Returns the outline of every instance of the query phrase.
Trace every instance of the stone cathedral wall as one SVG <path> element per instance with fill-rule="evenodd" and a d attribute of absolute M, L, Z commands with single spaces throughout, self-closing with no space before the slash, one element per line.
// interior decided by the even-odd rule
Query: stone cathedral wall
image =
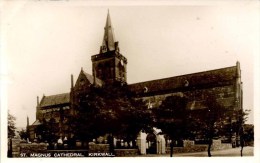
<path fill-rule="evenodd" d="M 190 105 L 192 105 L 192 103 L 196 103 L 196 104 L 193 109 L 200 109 L 200 107 L 205 107 L 201 104 L 205 101 L 208 94 L 214 94 L 218 101 L 226 107 L 232 109 L 233 106 L 234 108 L 235 102 L 235 98 L 236 92 L 234 85 L 229 85 L 227 86 L 216 87 L 204 89 L 197 89 L 185 91 L 181 91 L 163 94 L 157 94 L 149 96 L 145 96 L 137 98 L 138 99 L 142 99 L 151 108 L 155 108 L 160 106 L 165 99 L 169 96 L 184 96 L 188 98 L 189 104 Z"/>

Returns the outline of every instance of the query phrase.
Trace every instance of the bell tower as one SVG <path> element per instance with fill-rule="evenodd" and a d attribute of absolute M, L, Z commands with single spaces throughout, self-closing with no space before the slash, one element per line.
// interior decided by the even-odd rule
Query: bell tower
<path fill-rule="evenodd" d="M 108 12 L 106 22 L 104 30 L 104 35 L 102 45 L 101 45 L 99 54 L 94 55 L 91 57 L 92 63 L 92 74 L 94 78 L 94 83 L 96 79 L 96 78 L 100 79 L 104 81 L 105 85 L 110 85 L 116 83 L 120 83 L 125 84 L 127 81 L 127 68 L 127 60 L 120 52 L 119 46 L 119 42 L 115 41 L 115 38 L 111 21 L 109 11 Z"/>

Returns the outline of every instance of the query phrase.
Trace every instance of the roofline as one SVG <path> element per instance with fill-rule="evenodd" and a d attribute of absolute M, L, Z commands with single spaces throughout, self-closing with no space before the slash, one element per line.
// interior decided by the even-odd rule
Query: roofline
<path fill-rule="evenodd" d="M 234 68 L 238 66 L 230 66 L 228 67 L 227 67 L 216 69 L 204 71 L 192 73 L 181 75 L 169 77 L 158 79 L 150 80 L 139 82 L 129 84 L 130 86 L 133 85 L 142 83 L 151 82 L 162 80 L 170 79 L 173 78 L 178 77 L 182 77 L 192 75 L 203 73 L 217 71 L 226 69 L 230 68 Z"/>
<path fill-rule="evenodd" d="M 61 93 L 53 95 L 49 95 L 49 96 L 44 95 L 43 97 L 47 97 L 60 95 L 70 94 L 70 92 L 66 93 Z"/>
<path fill-rule="evenodd" d="M 43 97 L 42 97 L 40 102 L 38 106 L 36 107 L 42 108 L 50 106 L 55 106 L 53 105 L 42 106 L 42 101 L 43 103 L 44 98 L 54 96 L 63 95 L 67 94 L 70 95 L 70 92 L 67 93 L 63 93 L 52 95 L 48 95 L 50 96 L 43 95 Z M 65 103 L 63 104 L 68 104 L 66 103 Z"/>
<path fill-rule="evenodd" d="M 40 106 L 40 110 L 42 110 L 52 108 L 58 106 L 64 106 L 69 105 L 72 103 L 70 102 L 66 102 L 68 103 L 64 103 L 52 105 Z"/>

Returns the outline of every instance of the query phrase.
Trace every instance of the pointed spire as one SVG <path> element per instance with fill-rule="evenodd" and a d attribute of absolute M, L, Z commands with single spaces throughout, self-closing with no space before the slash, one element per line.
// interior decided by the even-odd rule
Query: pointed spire
<path fill-rule="evenodd" d="M 27 114 L 27 128 L 29 125 L 29 118 Z"/>
<path fill-rule="evenodd" d="M 103 41 L 100 52 L 103 53 L 107 52 L 108 51 L 112 51 L 116 49 L 115 46 L 115 39 L 114 35 L 111 21 L 110 16 L 109 9 L 108 12 L 107 16 L 106 23 L 104 30 L 104 36 Z"/>
<path fill-rule="evenodd" d="M 106 24 L 105 28 L 112 27 L 112 25 L 110 17 L 109 9 L 108 8 L 107 21 L 106 19 Z"/>

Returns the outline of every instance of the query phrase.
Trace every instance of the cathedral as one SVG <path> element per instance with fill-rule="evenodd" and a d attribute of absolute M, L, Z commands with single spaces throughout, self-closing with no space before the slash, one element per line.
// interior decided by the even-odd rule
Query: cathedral
<path fill-rule="evenodd" d="M 243 100 L 243 94 L 241 76 L 240 63 L 238 62 L 232 66 L 228 67 L 178 76 L 142 82 L 131 84 L 127 84 L 127 59 L 124 55 L 120 53 L 119 43 L 115 39 L 110 17 L 109 12 L 108 11 L 104 32 L 103 41 L 98 54 L 91 56 L 92 66 L 92 74 L 88 74 L 82 68 L 74 84 L 74 78 L 71 74 L 71 91 L 66 93 L 53 95 L 43 96 L 40 100 L 37 96 L 36 120 L 32 125 L 28 126 L 31 140 L 35 139 L 37 136 L 37 127 L 45 121 L 52 121 L 57 127 L 56 134 L 57 136 L 69 138 L 71 135 L 69 128 L 66 122 L 67 116 L 73 114 L 74 110 L 73 106 L 79 99 L 80 94 L 88 91 L 90 86 L 94 86 L 101 87 L 105 85 L 112 85 L 115 83 L 120 83 L 127 86 L 134 98 L 143 100 L 151 108 L 160 106 L 162 102 L 166 97 L 184 95 L 190 97 L 187 106 L 188 109 L 193 110 L 197 110 L 204 109 L 205 94 L 212 93 L 216 96 L 218 101 L 231 111 L 238 110 L 242 110 Z M 137 139 L 145 139 L 145 133 L 141 133 Z M 230 119 L 236 120 L 235 115 L 230 115 Z M 140 150 L 143 143 L 141 140 L 138 144 Z M 154 134 L 159 133 L 158 129 L 154 129 Z M 158 139 L 164 141 L 163 138 L 158 137 Z M 145 155 L 145 152 L 140 151 Z M 165 151 L 161 151 L 162 154 Z"/>

